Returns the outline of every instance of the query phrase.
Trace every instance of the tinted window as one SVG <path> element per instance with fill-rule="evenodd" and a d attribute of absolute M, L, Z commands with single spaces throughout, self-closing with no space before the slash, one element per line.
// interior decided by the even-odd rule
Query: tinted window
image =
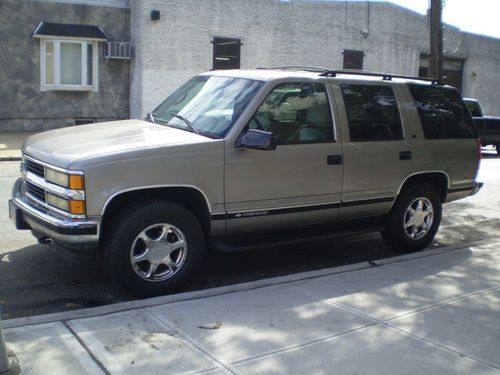
<path fill-rule="evenodd" d="M 477 137 L 474 123 L 467 108 L 461 99 L 459 94 L 455 89 L 442 87 L 408 84 L 409 87 L 415 101 L 423 128 L 424 134 L 427 139 L 471 138 Z"/>
<path fill-rule="evenodd" d="M 472 116 L 475 117 L 482 117 L 482 113 L 481 108 L 479 104 L 479 102 L 470 100 L 465 100 L 465 102 L 471 112 Z"/>
<path fill-rule="evenodd" d="M 363 85 L 357 85 L 343 84 L 341 87 L 346 108 L 351 141 L 369 141 L 398 140 L 403 139 L 403 135 L 401 122 L 397 104 L 392 88 L 385 86 Z"/>
<path fill-rule="evenodd" d="M 333 141 L 332 122 L 328 98 L 324 84 L 310 83 L 289 83 L 276 86 L 266 98 L 254 115 L 249 124 L 250 128 L 272 132 L 278 144 L 291 144 Z"/>

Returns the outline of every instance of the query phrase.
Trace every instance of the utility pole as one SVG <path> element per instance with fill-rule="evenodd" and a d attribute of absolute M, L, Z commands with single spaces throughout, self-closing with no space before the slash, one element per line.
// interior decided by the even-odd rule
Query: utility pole
<path fill-rule="evenodd" d="M 1 308 L 0 311 L 0 374 L 3 374 L 9 370 L 9 361 L 8 357 L 2 328 L 1 317 Z"/>
<path fill-rule="evenodd" d="M 442 23 L 442 0 L 430 0 L 431 5 L 430 14 L 430 50 L 429 73 L 429 77 L 442 81 L 443 77 L 443 46 Z"/>

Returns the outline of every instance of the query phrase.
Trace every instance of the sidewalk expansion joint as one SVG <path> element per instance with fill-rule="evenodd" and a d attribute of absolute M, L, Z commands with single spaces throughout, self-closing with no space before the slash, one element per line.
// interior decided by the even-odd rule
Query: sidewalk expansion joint
<path fill-rule="evenodd" d="M 416 314 L 448 305 L 461 301 L 487 294 L 500 290 L 500 286 L 495 286 L 490 288 L 486 289 L 480 291 L 472 292 L 455 297 L 447 299 L 441 302 L 433 304 L 397 315 L 391 316 L 384 320 L 388 322 L 398 319 Z"/>
<path fill-rule="evenodd" d="M 234 375 L 239 375 L 242 373 L 230 364 L 216 357 L 209 352 L 203 348 L 203 346 L 174 323 L 167 319 L 163 317 L 156 314 L 148 308 L 144 309 L 155 319 L 163 326 L 168 329 L 176 332 L 178 337 L 182 338 L 184 340 L 193 348 L 202 353 L 205 357 L 221 366 L 224 371 Z"/>
<path fill-rule="evenodd" d="M 391 322 L 397 318 L 381 319 L 354 308 L 328 300 L 323 300 L 323 302 L 347 312 L 370 320 L 374 322 L 374 325 L 379 325 L 386 328 L 400 333 L 410 337 L 420 342 L 430 345 L 436 346 L 442 349 L 477 362 L 492 369 L 499 370 L 499 366 L 486 361 L 473 355 L 464 353 L 457 349 L 452 348 L 431 340 L 407 331 Z M 485 294 L 487 294 L 500 289 L 500 287 L 494 287 L 483 291 L 470 293 L 469 294 L 450 299 L 442 303 L 432 305 L 398 316 L 398 318 L 442 306 L 458 301 L 463 300 Z M 317 297 L 313 294 L 299 287 L 296 287 L 297 290 L 310 297 Z"/>
<path fill-rule="evenodd" d="M 373 323 L 361 326 L 338 333 L 332 335 L 326 336 L 299 344 L 286 347 L 272 351 L 257 355 L 233 362 L 232 365 L 237 365 L 253 361 L 259 359 L 269 357 L 278 354 L 310 346 L 319 343 L 328 341 L 337 338 L 359 331 L 363 330 L 367 328 L 373 327 L 377 325 L 377 323 Z"/>
<path fill-rule="evenodd" d="M 90 349 L 74 330 L 67 321 L 62 321 L 63 324 L 77 341 L 85 350 L 92 359 L 96 364 L 103 372 L 103 373 L 107 375 L 111 375 L 111 374 L 101 362 L 93 353 Z"/>

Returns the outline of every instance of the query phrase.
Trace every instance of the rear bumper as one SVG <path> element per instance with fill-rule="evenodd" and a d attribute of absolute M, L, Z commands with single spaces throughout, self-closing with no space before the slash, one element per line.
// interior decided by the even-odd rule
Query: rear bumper
<path fill-rule="evenodd" d="M 448 190 L 448 193 L 445 202 L 449 202 L 465 198 L 476 194 L 481 190 L 484 185 L 484 183 L 480 182 L 474 182 L 474 184 L 465 186 L 463 187 L 455 187 Z"/>
<path fill-rule="evenodd" d="M 476 182 L 472 191 L 470 195 L 474 195 L 476 194 L 483 188 L 484 184 L 483 182 Z"/>

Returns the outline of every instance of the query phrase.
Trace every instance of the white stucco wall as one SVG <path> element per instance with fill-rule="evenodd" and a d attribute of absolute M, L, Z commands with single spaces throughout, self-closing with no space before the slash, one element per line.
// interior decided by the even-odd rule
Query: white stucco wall
<path fill-rule="evenodd" d="M 241 38 L 243 45 L 241 49 L 241 68 L 287 65 L 309 65 L 342 68 L 344 49 L 364 50 L 364 69 L 369 70 L 414 75 L 418 74 L 420 53 L 428 53 L 428 27 L 426 17 L 388 3 L 346 2 L 330 2 L 295 0 L 286 1 L 270 0 L 133 0 L 131 4 L 131 32 L 135 55 L 132 64 L 131 103 L 131 117 L 142 117 L 177 87 L 193 75 L 212 68 L 213 47 L 210 41 L 216 36 Z M 500 39 L 480 38 L 463 33 L 455 28 L 447 27 L 444 33 L 444 48 L 448 56 L 466 59 L 464 78 L 464 95 L 479 97 L 486 112 L 491 112 L 499 102 L 491 93 L 498 82 L 500 55 Z M 150 21 L 150 12 L 153 8 L 161 11 L 161 20 Z M 368 37 L 363 36 L 363 29 L 368 30 Z M 489 75 L 496 75 L 496 79 L 490 79 Z"/>

